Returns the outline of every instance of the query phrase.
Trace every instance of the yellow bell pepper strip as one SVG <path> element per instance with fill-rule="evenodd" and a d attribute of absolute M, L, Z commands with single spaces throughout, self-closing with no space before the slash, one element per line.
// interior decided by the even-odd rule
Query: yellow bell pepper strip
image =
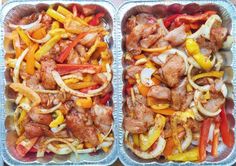
<path fill-rule="evenodd" d="M 160 110 L 169 108 L 170 105 L 168 104 L 154 104 L 156 105 L 151 105 L 151 108 L 155 110 Z"/>
<path fill-rule="evenodd" d="M 159 114 L 157 114 L 155 118 L 155 125 L 149 129 L 148 133 L 146 135 L 142 134 L 141 133 L 139 137 L 140 143 L 140 149 L 143 151 L 147 151 L 159 137 L 164 127 L 166 122 L 166 118 L 163 116 Z"/>
<path fill-rule="evenodd" d="M 137 134 L 133 134 L 133 141 L 135 146 L 139 147 L 140 146 L 139 139 L 139 135 Z"/>
<path fill-rule="evenodd" d="M 64 16 L 58 12 L 54 10 L 51 8 L 49 8 L 46 13 L 48 15 L 56 20 L 61 23 L 64 23 L 65 19 L 65 16 Z"/>
<path fill-rule="evenodd" d="M 100 42 L 97 47 L 97 48 L 93 54 L 92 53 L 91 59 L 93 60 L 97 59 L 96 60 L 101 56 L 101 53 L 105 51 L 108 47 L 108 46 L 106 42 Z"/>
<path fill-rule="evenodd" d="M 60 25 L 58 21 L 53 21 L 51 28 L 51 30 L 53 30 L 61 27 L 60 26 Z"/>
<path fill-rule="evenodd" d="M 50 128 L 56 128 L 57 127 L 64 122 L 64 117 L 61 111 L 59 110 L 57 110 L 55 111 L 57 116 L 56 119 L 55 119 L 49 124 Z"/>
<path fill-rule="evenodd" d="M 199 157 L 199 150 L 198 148 L 194 148 L 190 150 L 182 153 L 179 153 L 167 156 L 167 160 L 174 161 L 197 161 Z"/>
<path fill-rule="evenodd" d="M 39 49 L 35 54 L 35 58 L 36 60 L 40 60 L 42 56 L 49 52 L 50 49 L 61 39 L 61 35 L 57 35 L 53 37 L 49 40 L 41 47 Z"/>
<path fill-rule="evenodd" d="M 100 42 L 100 38 L 98 37 L 95 42 L 90 48 L 86 54 L 85 57 L 85 62 L 89 61 L 89 60 L 92 55 L 96 50 L 98 46 L 98 45 Z"/>
<path fill-rule="evenodd" d="M 153 52 L 157 53 L 161 53 L 171 48 L 171 46 L 163 46 L 165 47 L 151 48 L 141 48 L 142 51 L 150 53 L 155 53 Z"/>
<path fill-rule="evenodd" d="M 38 138 L 39 137 L 35 137 L 30 139 L 25 139 L 19 143 L 16 147 L 16 151 L 19 156 L 24 157 L 30 150 L 35 144 L 37 142 Z"/>
<path fill-rule="evenodd" d="M 98 139 L 101 145 L 102 141 L 103 143 L 103 138 L 101 134 L 99 132 L 98 134 Z M 102 149 L 105 153 L 109 151 L 109 147 L 102 147 Z"/>
<path fill-rule="evenodd" d="M 66 30 L 62 28 L 57 28 L 50 30 L 48 33 L 52 36 L 58 35 L 61 34 L 61 35 L 66 33 Z"/>
<path fill-rule="evenodd" d="M 72 13 L 67 9 L 61 6 L 58 6 L 57 11 L 59 13 L 65 16 L 73 16 L 73 13 Z"/>
<path fill-rule="evenodd" d="M 20 126 L 23 120 L 24 120 L 27 115 L 27 114 L 26 110 L 22 110 L 20 114 L 20 116 L 18 120 L 17 121 L 17 122 Z"/>
<path fill-rule="evenodd" d="M 162 110 L 156 109 L 152 109 L 153 112 L 158 113 L 164 115 L 170 116 L 174 114 L 176 111 L 170 108 L 168 109 L 160 109 Z"/>
<path fill-rule="evenodd" d="M 13 45 L 15 52 L 16 58 L 17 58 L 21 55 L 22 51 L 20 43 L 20 39 L 18 34 L 17 31 L 13 31 L 12 33 L 13 41 Z"/>
<path fill-rule="evenodd" d="M 193 82 L 194 81 L 201 78 L 208 77 L 214 77 L 219 78 L 223 77 L 224 73 L 223 71 L 211 71 L 209 72 L 198 74 L 192 77 Z"/>
<path fill-rule="evenodd" d="M 69 43 L 69 46 L 65 48 L 57 59 L 58 62 L 63 63 L 65 60 L 69 55 L 72 49 L 79 43 L 81 39 L 87 35 L 87 33 L 82 33 L 78 35 L 75 40 L 74 39 L 70 45 Z"/>
<path fill-rule="evenodd" d="M 31 75 L 33 75 L 35 71 L 35 67 L 34 69 L 35 63 L 35 59 L 34 54 L 37 49 L 38 49 L 38 44 L 33 44 L 31 48 L 30 46 L 30 49 L 27 55 L 26 64 L 26 72 Z"/>
<path fill-rule="evenodd" d="M 202 68 L 205 70 L 210 70 L 212 68 L 213 64 L 208 57 L 205 56 L 201 53 L 200 53 L 193 55 L 193 56 L 196 61 L 200 66 Z"/>
<path fill-rule="evenodd" d="M 195 60 L 200 66 L 202 68 L 205 70 L 210 70 L 212 68 L 213 64 L 209 58 L 203 55 L 200 51 L 200 50 L 199 46 L 195 40 L 191 39 L 187 39 L 185 45 L 186 49 L 190 55 L 192 55 Z"/>
<path fill-rule="evenodd" d="M 23 42 L 28 46 L 30 46 L 32 42 L 31 41 L 27 35 L 22 28 L 18 27 L 17 26 L 16 30 Z"/>
<path fill-rule="evenodd" d="M 97 83 L 93 82 L 79 82 L 75 84 L 68 84 L 69 87 L 76 90 L 82 89 L 90 87 L 97 85 Z"/>
<path fill-rule="evenodd" d="M 35 39 L 41 39 L 46 36 L 47 32 L 46 34 L 46 27 L 41 27 L 43 28 L 40 28 L 37 30 L 33 32 L 31 36 Z"/>
<path fill-rule="evenodd" d="M 194 39 L 187 39 L 185 43 L 185 46 L 187 51 L 189 55 L 194 55 L 199 53 L 200 52 L 200 48 L 198 44 L 196 43 Z"/>
<path fill-rule="evenodd" d="M 36 105 L 40 104 L 41 100 L 40 96 L 33 90 L 30 88 L 20 83 L 11 83 L 10 85 L 10 89 L 11 88 L 15 91 L 23 95 L 28 98 L 32 101 L 32 107 L 34 106 L 38 106 Z"/>
<path fill-rule="evenodd" d="M 91 98 L 92 97 L 88 97 L 86 98 L 80 98 L 76 100 L 76 105 L 77 105 L 83 108 L 87 109 L 92 107 L 93 102 Z"/>

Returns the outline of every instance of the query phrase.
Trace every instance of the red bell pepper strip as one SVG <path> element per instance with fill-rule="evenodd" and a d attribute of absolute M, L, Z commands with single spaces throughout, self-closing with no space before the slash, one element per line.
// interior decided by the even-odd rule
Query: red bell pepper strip
<path fill-rule="evenodd" d="M 171 24 L 171 23 L 175 21 L 175 19 L 179 16 L 183 14 L 175 14 L 173 15 L 172 15 L 164 19 L 164 24 L 167 29 Z"/>
<path fill-rule="evenodd" d="M 103 97 L 100 101 L 100 103 L 104 105 L 110 100 L 112 95 L 110 94 L 112 93 L 108 93 L 104 96 Z"/>
<path fill-rule="evenodd" d="M 63 63 L 65 60 L 69 55 L 71 51 L 80 41 L 83 37 L 87 35 L 87 33 L 82 33 L 78 35 L 75 40 L 74 39 L 70 45 L 69 43 L 69 46 L 65 48 L 57 59 L 57 60 L 59 63 Z"/>
<path fill-rule="evenodd" d="M 131 84 L 127 83 L 124 88 L 123 91 L 123 93 L 127 95 L 131 95 L 131 88 L 134 86 Z"/>
<path fill-rule="evenodd" d="M 62 75 L 78 72 L 84 73 L 88 73 L 93 74 L 100 71 L 101 70 L 101 66 L 99 66 L 88 64 L 76 65 L 78 64 L 57 64 L 56 67 L 56 72 L 57 70 L 59 74 Z"/>
<path fill-rule="evenodd" d="M 24 157 L 31 149 L 37 141 L 38 139 L 38 137 L 34 137 L 36 138 L 32 138 L 26 141 L 27 140 L 24 140 L 17 145 L 16 148 L 17 153 L 22 157 Z"/>
<path fill-rule="evenodd" d="M 206 21 L 208 17 L 214 14 L 216 14 L 216 11 L 207 11 L 202 14 L 192 15 L 186 15 L 184 14 L 177 17 L 176 17 L 175 21 L 175 25 L 179 26 L 183 23 L 195 23 L 201 21 Z"/>
<path fill-rule="evenodd" d="M 226 114 L 225 109 L 225 108 L 223 105 L 221 109 L 223 110 L 220 113 L 221 122 L 220 123 L 220 130 L 222 138 L 223 141 L 225 145 L 231 148 L 232 146 L 233 148 L 234 140 L 234 132 L 233 134 L 232 130 L 230 130 Z"/>
<path fill-rule="evenodd" d="M 89 25 L 96 26 L 100 23 L 100 19 L 103 17 L 104 17 L 105 14 L 103 13 L 99 13 L 97 14 L 93 17 L 91 21 L 89 21 Z"/>
<path fill-rule="evenodd" d="M 199 161 L 204 161 L 206 158 L 206 150 L 208 138 L 209 131 L 211 123 L 211 119 L 209 118 L 208 118 L 204 120 L 201 126 L 200 134 L 199 149 Z"/>

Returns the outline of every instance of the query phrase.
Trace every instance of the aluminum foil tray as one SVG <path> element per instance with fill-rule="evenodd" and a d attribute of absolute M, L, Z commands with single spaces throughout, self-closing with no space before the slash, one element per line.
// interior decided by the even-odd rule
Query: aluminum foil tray
<path fill-rule="evenodd" d="M 216 10 L 223 20 L 223 25 L 228 28 L 230 34 L 236 38 L 236 10 L 232 3 L 224 0 L 201 0 L 197 1 L 185 0 L 176 1 L 178 0 L 162 1 L 158 0 L 140 1 L 128 1 L 123 3 L 118 10 L 117 15 L 117 47 L 118 67 L 119 81 L 118 79 L 119 91 L 118 105 L 119 115 L 119 157 L 121 161 L 124 165 L 199 165 L 232 165 L 236 160 L 236 145 L 235 143 L 232 149 L 228 148 L 222 144 L 220 144 L 219 151 L 219 155 L 216 159 L 208 155 L 207 160 L 201 163 L 187 162 L 182 163 L 174 162 L 167 161 L 163 159 L 155 160 L 144 160 L 139 158 L 135 155 L 125 146 L 124 141 L 124 131 L 122 126 L 123 116 L 123 112 L 122 110 L 124 101 L 124 97 L 122 93 L 124 85 L 124 82 L 122 81 L 125 64 L 123 61 L 123 56 L 125 52 L 124 41 L 124 29 L 126 20 L 131 16 L 142 12 L 154 14 L 157 17 L 163 17 L 167 14 L 169 5 L 174 3 L 178 3 L 184 5 L 183 11 L 184 10 L 191 12 L 194 10 L 201 8 L 203 10 Z M 223 69 L 225 73 L 224 80 L 227 85 L 228 93 L 226 103 L 226 110 L 230 125 L 234 132 L 235 137 L 236 136 L 235 123 L 236 114 L 235 107 L 234 88 L 236 85 L 236 81 L 233 70 L 236 70 L 236 47 L 235 42 L 230 51 L 222 52 L 223 57 L 224 61 L 224 65 Z"/>
<path fill-rule="evenodd" d="M 74 154 L 59 156 L 61 155 L 45 155 L 45 157 L 37 159 L 35 156 L 29 156 L 23 159 L 17 159 L 14 155 L 14 146 L 16 139 L 16 133 L 13 126 L 13 112 L 15 108 L 14 99 L 15 95 L 11 92 L 7 85 L 11 80 L 9 76 L 9 71 L 5 67 L 4 62 L 4 58 L 3 41 L 4 35 L 8 30 L 7 25 L 8 21 L 13 23 L 22 17 L 29 15 L 34 12 L 40 11 L 44 9 L 47 9 L 49 5 L 54 4 L 56 5 L 59 4 L 57 0 L 42 0 L 38 1 L 30 0 L 16 0 L 14 1 L 10 1 L 3 5 L 1 11 L 1 30 L 0 37 L 1 35 L 0 46 L 0 78 L 1 76 L 0 85 L 0 108 L 1 112 L 0 117 L 0 123 L 1 135 L 0 133 L 1 143 L 0 148 L 2 157 L 5 162 L 10 165 L 33 165 L 48 164 L 55 165 L 59 164 L 66 165 L 109 165 L 113 163 L 117 158 L 118 146 L 118 141 L 116 138 L 109 153 L 105 153 L 99 150 L 95 155 L 85 154 L 80 154 L 78 159 Z M 97 9 L 106 13 L 106 15 L 103 21 L 109 29 L 111 33 L 106 39 L 114 55 L 112 67 L 113 74 L 113 78 L 112 82 L 113 86 L 116 86 L 117 78 L 117 68 L 118 60 L 115 55 L 115 43 L 113 42 L 115 34 L 115 19 L 116 9 L 113 4 L 109 1 L 105 0 L 105 1 L 100 0 L 96 1 L 89 0 L 89 1 L 83 0 L 85 1 L 67 0 L 61 0 L 60 4 L 64 5 L 75 4 L 88 5 L 92 5 L 97 7 Z M 117 138 L 118 137 L 117 122 L 117 103 L 118 99 L 116 95 L 118 91 L 114 87 L 113 100 L 113 106 L 114 110 L 113 113 L 114 121 L 113 129 L 114 137 Z"/>

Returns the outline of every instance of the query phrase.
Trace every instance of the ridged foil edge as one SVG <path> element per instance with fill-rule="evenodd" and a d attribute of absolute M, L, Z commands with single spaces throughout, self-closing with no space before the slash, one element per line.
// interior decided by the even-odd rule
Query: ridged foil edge
<path fill-rule="evenodd" d="M 122 37 L 121 26 L 122 19 L 125 13 L 130 9 L 138 5 L 145 5 L 150 6 L 158 4 L 169 5 L 174 3 L 185 4 L 192 3 L 196 3 L 201 5 L 211 3 L 223 6 L 229 14 L 232 20 L 232 26 L 231 33 L 235 40 L 236 36 L 236 9 L 234 5 L 230 1 L 226 0 L 200 0 L 196 1 L 192 0 L 180 0 L 182 1 L 172 0 L 167 1 L 159 0 L 144 0 L 141 2 L 137 0 L 131 0 L 123 3 L 119 8 L 117 12 L 117 37 L 116 35 L 117 43 L 117 57 L 120 62 L 117 69 L 119 74 L 119 78 L 118 83 L 119 87 L 119 101 L 118 105 L 119 115 L 119 158 L 121 162 L 125 165 L 150 166 L 159 165 L 163 166 L 172 165 L 176 166 L 179 165 L 189 165 L 193 166 L 202 165 L 233 165 L 236 161 L 236 142 L 234 145 L 231 152 L 225 159 L 218 162 L 211 162 L 207 161 L 199 163 L 187 162 L 174 162 L 170 161 L 161 163 L 157 161 L 147 162 L 140 162 L 136 161 L 129 157 L 125 151 L 126 148 L 124 142 L 123 144 L 124 138 L 124 131 L 122 126 L 123 118 L 123 113 L 122 109 L 123 105 L 123 97 L 122 93 L 124 84 L 122 79 L 123 77 L 123 73 L 122 58 L 123 54 L 122 47 Z M 234 43 L 231 49 L 233 56 L 232 68 L 236 71 L 236 44 Z M 234 74 L 233 83 L 233 91 L 235 93 L 236 83 L 236 78 Z M 236 118 L 236 105 L 234 104 L 234 109 L 233 114 L 235 120 Z M 236 137 L 236 127 L 234 126 L 233 130 Z M 235 95 L 233 92 L 234 102 L 236 103 Z"/>
<path fill-rule="evenodd" d="M 22 164 L 31 166 L 43 164 L 38 161 L 32 162 L 23 162 L 18 160 L 11 156 L 6 147 L 6 134 L 7 130 L 5 128 L 5 106 L 6 98 L 4 94 L 6 82 L 4 73 L 5 69 L 4 51 L 3 46 L 4 33 L 4 29 L 3 25 L 5 16 L 8 13 L 4 13 L 6 7 L 10 5 L 10 6 L 14 7 L 21 4 L 33 4 L 44 3 L 51 4 L 58 3 L 65 4 L 76 3 L 84 5 L 87 4 L 94 4 L 99 5 L 105 8 L 110 14 L 113 20 L 113 32 L 112 30 L 113 44 L 112 50 L 113 56 L 113 65 L 112 63 L 113 78 L 112 83 L 113 87 L 117 86 L 117 75 L 116 65 L 117 67 L 119 62 L 116 56 L 116 41 L 115 43 L 116 25 L 115 16 L 116 12 L 116 8 L 110 0 L 98 0 L 94 1 L 90 0 L 89 1 L 83 0 L 85 1 L 67 0 L 60 1 L 54 0 L 10 0 L 1 7 L 0 22 L 1 25 L 0 30 L 0 70 L 0 78 L 1 76 L 0 85 L 0 151 L 3 161 L 9 165 L 22 165 Z M 117 103 L 118 99 L 117 93 L 114 87 L 113 94 L 113 98 L 112 96 L 114 108 L 113 112 L 114 124 L 113 126 L 114 140 L 112 149 L 106 157 L 102 159 L 97 161 L 93 161 L 85 160 L 77 162 L 66 161 L 66 162 L 55 163 L 54 161 L 50 161 L 44 164 L 56 165 L 110 165 L 116 161 L 118 157 L 117 152 L 118 154 L 118 119 L 117 121 L 118 115 L 118 107 Z"/>

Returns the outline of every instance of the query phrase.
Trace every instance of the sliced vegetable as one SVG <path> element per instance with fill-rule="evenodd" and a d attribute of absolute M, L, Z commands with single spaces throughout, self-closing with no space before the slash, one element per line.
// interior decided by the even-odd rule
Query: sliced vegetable
<path fill-rule="evenodd" d="M 40 105 L 41 100 L 40 96 L 30 88 L 22 84 L 18 83 L 11 83 L 10 86 L 13 90 L 23 95 L 28 98 L 32 101 L 32 107 L 37 106 L 39 103 Z"/>
<path fill-rule="evenodd" d="M 35 63 L 34 54 L 37 49 L 38 49 L 38 44 L 33 44 L 32 47 L 31 46 L 27 55 L 26 64 L 26 72 L 29 74 L 33 75 L 35 71 Z"/>
<path fill-rule="evenodd" d="M 154 149 L 152 151 L 146 152 L 141 151 L 134 148 L 133 145 L 128 142 L 126 143 L 128 144 L 126 144 L 128 148 L 132 150 L 137 156 L 143 159 L 152 159 L 158 157 L 163 151 L 165 147 L 166 143 L 165 139 L 164 139 L 161 135 L 158 139 Z"/>
<path fill-rule="evenodd" d="M 85 98 L 80 98 L 76 100 L 76 104 L 81 107 L 87 109 L 87 108 L 91 108 L 93 103 L 92 99 L 90 98 L 92 97 L 89 97 Z"/>
<path fill-rule="evenodd" d="M 167 156 L 167 160 L 174 161 L 197 161 L 199 158 L 199 148 L 194 148 L 190 150 L 182 153 L 179 153 Z"/>
<path fill-rule="evenodd" d="M 20 69 L 21 64 L 23 60 L 27 54 L 29 50 L 27 47 L 21 54 L 19 58 L 17 59 L 14 70 L 13 71 L 13 82 L 15 83 L 19 83 L 20 81 L 19 77 Z"/>
<path fill-rule="evenodd" d="M 105 13 L 98 13 L 91 19 L 93 20 L 89 21 L 89 25 L 96 26 L 100 24 L 101 18 L 105 16 Z"/>
<path fill-rule="evenodd" d="M 188 70 L 188 75 L 187 73 L 188 80 L 191 85 L 193 88 L 198 90 L 202 92 L 204 91 L 208 91 L 210 89 L 210 85 L 200 86 L 193 82 L 195 81 L 192 80 L 191 73 L 193 68 L 193 64 L 192 66 L 191 64 Z"/>
<path fill-rule="evenodd" d="M 220 114 L 221 121 L 220 122 L 220 131 L 222 139 L 225 145 L 229 147 L 229 148 L 233 147 L 235 141 L 234 138 L 234 134 L 232 130 L 230 130 L 229 124 L 227 118 L 225 110 L 225 108 L 226 107 L 222 106 Z"/>
<path fill-rule="evenodd" d="M 36 138 L 29 139 L 25 139 L 22 141 L 16 146 L 16 150 L 18 154 L 22 157 L 23 157 L 27 154 L 37 141 L 38 139 L 38 137 L 34 137 Z"/>
<path fill-rule="evenodd" d="M 85 56 L 85 62 L 87 62 L 90 58 L 97 48 L 100 42 L 100 38 L 97 38 L 94 44 L 90 47 Z"/>
<path fill-rule="evenodd" d="M 152 111 L 156 113 L 157 113 L 164 115 L 168 115 L 166 116 L 170 115 L 173 115 L 176 111 L 172 109 L 168 108 L 170 109 L 161 109 L 161 110 L 153 108 Z"/>
<path fill-rule="evenodd" d="M 49 52 L 50 49 L 61 39 L 61 35 L 56 35 L 49 40 L 43 45 L 39 48 L 39 49 L 35 54 L 35 58 L 36 60 L 40 60 L 42 56 Z"/>
<path fill-rule="evenodd" d="M 90 90 L 86 93 L 82 93 L 78 91 L 76 91 L 72 89 L 65 85 L 65 84 L 60 76 L 60 74 L 58 72 L 54 71 L 53 70 L 52 74 L 54 78 L 54 79 L 58 85 L 59 86 L 64 90 L 67 92 L 79 97 L 90 97 L 95 96 L 101 94 L 104 89 L 108 86 L 110 82 L 112 77 L 111 72 L 110 66 L 107 63 L 107 72 L 106 74 L 107 80 L 100 88 L 92 90 Z"/>
<path fill-rule="evenodd" d="M 62 6 L 58 6 L 57 11 L 59 13 L 65 16 L 73 16 L 73 13 L 72 13 L 67 9 Z"/>
<path fill-rule="evenodd" d="M 32 44 L 26 33 L 25 34 L 24 30 L 19 27 L 17 27 L 16 30 L 23 42 L 28 46 L 30 46 Z"/>
<path fill-rule="evenodd" d="M 57 61 L 61 63 L 65 62 L 64 61 L 69 55 L 71 51 L 80 41 L 83 37 L 87 35 L 87 33 L 82 33 L 78 35 L 75 40 L 73 40 L 71 44 L 67 47 L 66 46 L 65 50 L 63 50 L 61 54 L 58 58 Z"/>
<path fill-rule="evenodd" d="M 199 161 L 204 161 L 206 158 L 206 148 L 208 141 L 207 143 L 208 139 L 208 135 L 211 123 L 211 119 L 210 118 L 206 118 L 201 125 L 200 135 L 199 146 Z"/>
<path fill-rule="evenodd" d="M 56 70 L 60 75 L 64 75 L 77 72 L 86 73 L 93 74 L 99 71 L 99 66 L 95 65 L 85 64 L 78 65 L 74 64 L 57 64 L 56 69 Z"/>
<path fill-rule="evenodd" d="M 218 27 L 220 23 L 221 25 L 222 21 L 221 18 L 217 15 L 211 15 L 207 20 L 205 24 L 200 27 L 196 32 L 191 35 L 187 36 L 187 38 L 190 38 L 197 39 L 197 38 L 202 36 L 203 37 L 209 40 L 210 40 L 210 33 L 213 26 L 216 27 L 218 23 Z"/>
<path fill-rule="evenodd" d="M 50 128 L 56 128 L 57 127 L 64 122 L 64 117 L 61 111 L 59 110 L 54 111 L 56 112 L 56 117 L 57 115 L 56 119 L 55 119 L 49 124 Z"/>
<path fill-rule="evenodd" d="M 154 52 L 161 53 L 169 49 L 171 49 L 171 46 L 163 46 L 165 47 L 153 48 L 142 48 L 142 51 L 150 53 Z"/>
<path fill-rule="evenodd" d="M 193 82 L 194 81 L 201 78 L 207 77 L 211 77 L 222 78 L 224 74 L 224 72 L 222 71 L 211 71 L 209 72 L 198 74 L 192 77 Z"/>
<path fill-rule="evenodd" d="M 12 33 L 13 41 L 13 46 L 15 51 L 16 57 L 17 58 L 21 55 L 22 51 L 20 41 L 19 35 L 18 35 L 17 31 L 13 31 Z"/>
<path fill-rule="evenodd" d="M 42 18 L 42 14 L 40 14 L 39 16 L 38 14 L 38 19 L 35 21 L 29 24 L 23 25 L 16 25 L 11 23 L 10 22 L 9 27 L 15 29 L 18 27 L 22 28 L 20 29 L 26 29 L 24 30 L 30 29 L 35 27 L 40 23 Z"/>
<path fill-rule="evenodd" d="M 108 93 L 100 99 L 100 103 L 104 105 L 106 105 L 109 100 L 111 99 L 112 95 L 111 93 Z"/>
<path fill-rule="evenodd" d="M 150 128 L 147 134 L 148 135 L 140 134 L 140 149 L 143 151 L 145 151 L 149 149 L 158 138 L 159 138 L 162 131 L 165 125 L 166 121 L 165 117 L 159 114 L 157 114 L 155 118 L 155 124 L 154 126 Z"/>
<path fill-rule="evenodd" d="M 167 16 L 164 20 L 164 24 L 167 29 L 171 24 L 172 23 L 174 22 L 177 17 L 181 15 L 182 14 L 176 14 L 172 15 L 168 17 Z"/>
<path fill-rule="evenodd" d="M 65 17 L 61 14 L 51 8 L 49 8 L 46 13 L 48 14 L 46 15 L 48 15 L 56 20 L 61 23 L 64 23 L 65 19 Z"/>
<path fill-rule="evenodd" d="M 213 157 L 217 157 L 218 156 L 218 152 L 219 138 L 219 133 L 220 135 L 219 129 L 220 123 L 219 122 L 215 122 L 215 127 L 213 132 L 213 136 L 212 145 L 211 154 Z"/>

